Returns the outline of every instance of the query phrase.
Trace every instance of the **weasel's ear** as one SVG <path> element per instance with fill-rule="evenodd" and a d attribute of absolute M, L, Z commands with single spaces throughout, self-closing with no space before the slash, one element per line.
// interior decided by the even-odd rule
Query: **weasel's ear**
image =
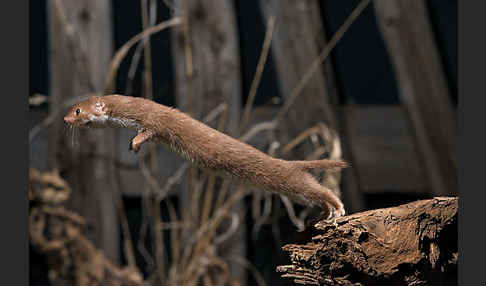
<path fill-rule="evenodd" d="M 98 101 L 97 103 L 96 101 L 95 107 L 98 112 L 103 112 L 104 110 L 105 104 L 104 102 Z"/>

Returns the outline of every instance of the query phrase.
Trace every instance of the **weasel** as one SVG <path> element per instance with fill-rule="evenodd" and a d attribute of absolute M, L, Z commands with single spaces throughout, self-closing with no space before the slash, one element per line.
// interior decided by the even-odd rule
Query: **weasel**
<path fill-rule="evenodd" d="M 324 215 L 328 218 L 332 216 L 328 203 L 334 208 L 333 215 L 337 217 L 345 215 L 345 209 L 340 199 L 330 190 L 319 183 L 308 170 L 315 169 L 338 169 L 348 167 L 346 162 L 337 160 L 289 161 L 272 157 L 251 146 L 214 129 L 180 111 L 143 98 L 118 95 L 93 96 L 73 106 L 69 113 L 64 117 L 64 121 L 74 127 L 114 127 L 129 128 L 137 131 L 137 135 L 129 142 L 129 149 L 137 153 L 144 142 L 151 141 L 159 143 L 176 152 L 186 159 L 205 169 L 229 175 L 243 182 L 265 190 L 280 193 L 299 203 L 311 206 L 317 205 L 322 208 Z"/>

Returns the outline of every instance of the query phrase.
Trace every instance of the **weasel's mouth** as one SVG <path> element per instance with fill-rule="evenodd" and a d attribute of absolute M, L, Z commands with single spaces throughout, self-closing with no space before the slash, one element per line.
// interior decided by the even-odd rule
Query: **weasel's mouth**
<path fill-rule="evenodd" d="M 69 125 L 77 128 L 81 128 L 90 127 L 91 122 L 90 121 L 86 122 L 82 122 L 77 121 L 73 122 L 65 122 Z"/>
<path fill-rule="evenodd" d="M 79 122 L 78 124 L 74 125 L 79 128 L 89 128 L 93 127 L 92 124 L 92 122 L 90 121 L 86 121 L 88 122 Z"/>

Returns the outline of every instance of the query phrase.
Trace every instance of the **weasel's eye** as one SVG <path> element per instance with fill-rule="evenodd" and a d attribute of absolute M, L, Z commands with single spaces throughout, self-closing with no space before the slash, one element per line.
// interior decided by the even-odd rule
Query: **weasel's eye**
<path fill-rule="evenodd" d="M 75 110 L 75 114 L 78 115 L 79 115 L 81 111 L 80 108 L 78 108 Z"/>

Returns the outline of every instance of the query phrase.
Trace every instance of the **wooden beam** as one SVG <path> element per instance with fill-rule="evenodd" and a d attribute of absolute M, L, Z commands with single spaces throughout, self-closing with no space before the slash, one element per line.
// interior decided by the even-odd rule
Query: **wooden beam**
<path fill-rule="evenodd" d="M 172 36 L 171 43 L 175 75 L 176 97 L 176 103 L 178 108 L 200 120 L 224 102 L 227 108 L 223 114 L 207 125 L 217 128 L 219 118 L 223 117 L 224 126 L 222 131 L 233 136 L 237 136 L 241 111 L 241 89 L 240 58 L 238 32 L 234 3 L 226 0 L 175 0 L 175 14 L 183 17 L 183 24 L 171 30 Z M 182 186 L 181 198 L 180 202 L 183 218 L 194 221 L 196 227 L 209 217 L 209 206 L 214 206 L 213 202 L 217 198 L 219 188 L 206 188 L 199 194 L 195 190 L 195 184 L 190 183 L 195 176 L 189 176 L 189 184 Z M 225 257 L 236 256 L 244 256 L 246 251 L 244 219 L 233 236 L 220 246 L 228 250 L 224 255 Z M 229 266 L 233 275 L 244 285 L 246 280 L 245 272 L 237 263 L 230 262 Z M 234 206 L 233 210 L 236 214 L 242 212 L 244 204 L 240 202 Z M 183 236 L 192 237 L 193 233 L 187 231 Z M 188 174 L 196 174 L 196 168 L 192 168 Z M 195 200 L 202 203 L 194 204 Z M 216 181 L 214 186 L 220 183 Z"/>
<path fill-rule="evenodd" d="M 284 99 L 288 99 L 291 95 L 292 91 L 312 65 L 326 45 L 327 41 L 325 34 L 325 29 L 320 13 L 319 1 L 313 0 L 259 0 L 261 8 L 266 20 L 271 16 L 276 16 L 275 30 L 272 41 L 272 52 L 278 74 L 280 90 Z M 346 139 L 345 129 L 340 118 L 340 111 L 338 107 L 338 93 L 330 59 L 329 57 L 312 76 L 286 116 L 285 123 L 277 130 L 280 141 L 286 142 L 297 136 L 304 130 L 313 126 L 322 121 L 339 134 L 344 160 L 352 161 Z M 354 170 L 348 169 L 343 172 L 343 183 L 342 198 L 349 212 L 364 210 L 364 202 L 359 188 L 359 184 Z M 310 143 L 300 144 L 291 154 L 292 159 L 301 158 L 311 153 L 313 149 Z"/>
<path fill-rule="evenodd" d="M 375 0 L 374 4 L 378 25 L 391 58 L 397 79 L 400 97 L 408 113 L 413 131 L 421 154 L 423 163 L 427 172 L 432 192 L 436 195 L 444 195 L 457 194 L 456 157 L 456 120 L 444 74 L 428 17 L 425 1 L 421 0 Z"/>
<path fill-rule="evenodd" d="M 377 106 L 373 105 L 348 106 L 345 110 L 347 124 L 347 131 L 351 142 L 354 161 L 353 166 L 357 171 L 363 193 L 398 192 L 407 193 L 412 192 L 425 194 L 428 189 L 428 184 L 424 166 L 419 155 L 407 117 L 406 112 L 402 106 L 396 105 Z"/>
<path fill-rule="evenodd" d="M 113 51 L 111 15 L 111 1 L 104 0 L 71 1 L 49 0 L 47 4 L 48 17 L 50 68 L 49 112 L 57 116 L 48 131 L 48 167 L 59 169 L 73 188 L 73 194 L 68 206 L 86 218 L 92 230 L 88 237 L 114 261 L 119 260 L 119 225 L 113 193 L 114 189 L 111 178 L 113 169 L 109 161 L 92 156 L 86 156 L 86 154 L 102 154 L 106 156 L 113 156 L 114 136 L 112 130 L 77 130 L 76 145 L 72 141 L 71 134 L 64 125 L 62 117 L 67 110 L 63 107 L 64 102 L 91 93 L 102 91 L 104 78 Z"/>

